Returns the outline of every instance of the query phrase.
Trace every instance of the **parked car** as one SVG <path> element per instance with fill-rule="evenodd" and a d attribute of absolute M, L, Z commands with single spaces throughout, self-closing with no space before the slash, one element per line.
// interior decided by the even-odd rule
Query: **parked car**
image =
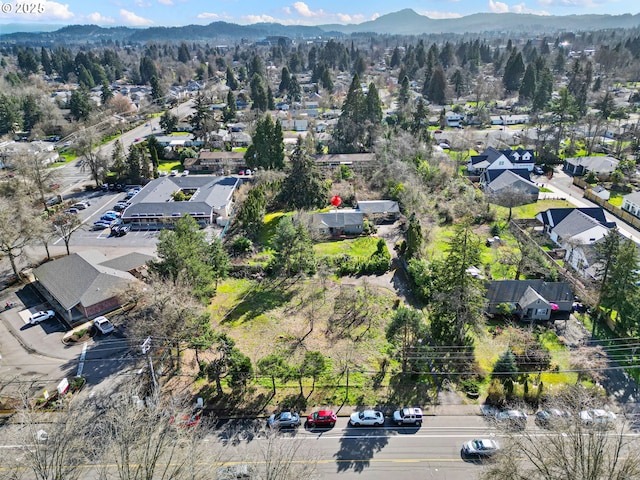
<path fill-rule="evenodd" d="M 384 416 L 381 411 L 373 410 L 365 410 L 360 412 L 354 412 L 350 417 L 349 424 L 355 427 L 364 426 L 384 426 Z"/>
<path fill-rule="evenodd" d="M 333 428 L 337 420 L 336 414 L 331 410 L 321 410 L 310 414 L 307 418 L 307 422 L 308 426 L 312 428 L 317 427 L 326 427 Z"/>
<path fill-rule="evenodd" d="M 544 174 L 544 170 L 539 166 L 534 166 L 533 170 L 535 175 L 542 175 Z"/>
<path fill-rule="evenodd" d="M 230 465 L 221 467 L 216 470 L 216 475 L 213 480 L 241 480 L 245 479 L 249 480 L 255 478 L 256 472 L 254 465 L 244 464 L 239 464 L 237 465 Z"/>
<path fill-rule="evenodd" d="M 178 172 L 177 170 L 171 170 L 170 175 L 171 176 L 177 176 Z"/>
<path fill-rule="evenodd" d="M 63 213 L 68 214 L 75 214 L 79 213 L 79 209 L 75 208 L 74 206 L 63 211 Z"/>
<path fill-rule="evenodd" d="M 300 426 L 300 418 L 298 413 L 290 411 L 284 411 L 277 413 L 270 416 L 267 422 L 269 427 L 282 429 L 283 428 L 296 428 Z"/>
<path fill-rule="evenodd" d="M 118 212 L 113 210 L 107 210 L 103 215 L 115 216 L 117 218 L 121 216 L 121 213 Z"/>
<path fill-rule="evenodd" d="M 103 230 L 107 228 L 110 228 L 111 224 L 111 223 L 107 221 L 99 220 L 94 223 L 92 229 L 95 230 Z"/>
<path fill-rule="evenodd" d="M 106 223 L 108 223 L 112 222 L 118 218 L 118 215 L 110 214 L 105 214 L 100 217 L 100 220 Z"/>
<path fill-rule="evenodd" d="M 46 310 L 48 311 L 40 311 L 36 312 L 31 315 L 30 316 L 28 320 L 30 324 L 36 324 L 54 317 L 55 316 L 55 312 L 51 310 Z"/>
<path fill-rule="evenodd" d="M 197 410 L 192 414 L 188 414 L 181 416 L 177 421 L 175 417 L 171 417 L 170 423 L 178 427 L 184 427 L 188 428 L 197 426 L 201 420 L 201 411 Z"/>
<path fill-rule="evenodd" d="M 82 202 L 78 202 L 72 205 L 72 208 L 75 208 L 81 210 L 88 208 L 89 205 L 90 207 L 90 202 L 88 201 L 80 201 Z"/>
<path fill-rule="evenodd" d="M 181 175 L 182 176 L 188 176 L 189 174 L 189 170 L 184 170 Z"/>
<path fill-rule="evenodd" d="M 99 316 L 93 320 L 93 324 L 101 334 L 108 334 L 114 331 L 115 329 L 114 325 L 110 321 L 109 319 L 103 316 Z"/>
<path fill-rule="evenodd" d="M 130 227 L 127 225 L 123 224 L 119 224 L 111 227 L 111 231 L 112 235 L 120 237 L 125 235 L 130 231 Z"/>
<path fill-rule="evenodd" d="M 591 409 L 589 410 L 585 410 L 580 412 L 580 419 L 584 425 L 592 427 L 603 427 L 608 428 L 613 427 L 617 418 L 616 414 L 610 411 L 603 409 Z"/>
<path fill-rule="evenodd" d="M 423 413 L 421 409 L 422 408 L 414 407 L 412 408 L 403 408 L 398 410 L 394 412 L 393 416 L 393 420 L 395 424 L 399 426 L 404 425 L 410 425 L 421 426 L 423 418 Z"/>
<path fill-rule="evenodd" d="M 535 422 L 538 426 L 542 427 L 547 428 L 567 422 L 572 416 L 570 412 L 557 409 L 547 409 L 536 412 L 535 417 Z"/>
<path fill-rule="evenodd" d="M 522 430 L 526 428 L 527 419 L 527 415 L 523 412 L 518 410 L 508 410 L 497 413 L 495 417 L 499 423 L 504 425 L 508 428 L 510 428 Z"/>
<path fill-rule="evenodd" d="M 125 202 L 119 202 L 112 207 L 113 210 L 117 212 L 121 212 L 126 209 L 129 205 Z"/>
<path fill-rule="evenodd" d="M 463 444 L 462 450 L 463 454 L 471 456 L 486 457 L 492 456 L 500 450 L 500 446 L 495 440 L 489 439 L 475 439 L 467 442 Z"/>

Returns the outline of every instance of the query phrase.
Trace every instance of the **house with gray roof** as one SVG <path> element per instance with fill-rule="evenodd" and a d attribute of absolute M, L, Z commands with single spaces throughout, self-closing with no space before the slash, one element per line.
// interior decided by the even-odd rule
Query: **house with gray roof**
<path fill-rule="evenodd" d="M 170 227 L 184 215 L 190 215 L 203 227 L 216 222 L 220 224 L 230 216 L 236 191 L 242 183 L 241 179 L 234 177 L 228 177 L 203 175 L 161 177 L 150 182 L 142 188 L 139 193 L 130 200 L 130 204 L 122 213 L 121 219 L 133 229 L 154 229 Z"/>
<path fill-rule="evenodd" d="M 322 235 L 338 236 L 345 235 L 358 235 L 363 233 L 364 223 L 364 213 L 355 209 L 341 209 L 339 210 L 333 210 L 329 212 L 317 213 L 312 216 L 312 226 L 316 231 Z"/>
<path fill-rule="evenodd" d="M 619 162 L 616 158 L 608 156 L 586 156 L 582 157 L 566 158 L 563 163 L 563 169 L 567 172 L 573 175 L 578 176 L 586 175 L 589 172 L 593 172 L 600 179 L 607 179 L 612 172 L 617 168 Z"/>
<path fill-rule="evenodd" d="M 513 314 L 524 321 L 544 321 L 568 318 L 572 308 L 574 296 L 570 286 L 567 282 L 546 282 L 540 278 L 536 280 L 504 280 L 488 282 L 486 291 L 487 305 L 487 313 L 492 314 L 498 314 L 503 312 L 503 305 L 508 305 L 511 309 Z"/>
<path fill-rule="evenodd" d="M 192 173 L 213 173 L 217 174 L 222 171 L 227 172 L 236 172 L 245 168 L 246 164 L 244 158 L 244 152 L 215 151 L 201 150 L 196 158 L 186 158 L 184 161 L 184 168 L 188 170 Z"/>
<path fill-rule="evenodd" d="M 594 273 L 597 269 L 595 263 L 597 259 L 593 252 L 595 246 L 617 223 L 607 221 L 603 209 L 596 206 L 596 208 L 564 208 L 552 209 L 539 213 L 536 217 L 543 225 L 545 231 L 553 242 L 564 250 L 564 261 L 570 264 L 573 268 L 584 276 L 594 277 Z"/>
<path fill-rule="evenodd" d="M 640 192 L 633 192 L 623 197 L 623 202 L 621 206 L 622 209 L 630 213 L 635 216 L 640 217 Z"/>
<path fill-rule="evenodd" d="M 400 214 L 400 210 L 398 202 L 391 200 L 371 200 L 367 201 L 358 201 L 356 210 L 362 212 L 366 217 L 375 222 L 393 221 L 399 218 Z"/>
<path fill-rule="evenodd" d="M 481 187 L 489 197 L 499 197 L 505 195 L 513 196 L 518 198 L 520 204 L 535 203 L 538 199 L 539 192 L 540 188 L 533 182 L 529 178 L 529 171 L 525 169 L 513 169 L 511 170 L 487 170 L 481 175 L 480 182 Z"/>
<path fill-rule="evenodd" d="M 122 293 L 137 281 L 138 272 L 146 269 L 147 263 L 155 257 L 139 253 L 135 253 L 109 259 L 102 253 L 96 250 L 76 253 L 47 262 L 33 270 L 34 284 L 59 314 L 72 326 L 121 307 L 126 301 Z"/>

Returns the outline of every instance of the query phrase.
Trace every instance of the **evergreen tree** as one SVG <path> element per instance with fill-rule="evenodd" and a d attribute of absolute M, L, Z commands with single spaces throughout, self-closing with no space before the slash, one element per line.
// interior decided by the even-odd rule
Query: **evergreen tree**
<path fill-rule="evenodd" d="M 453 87 L 457 100 L 464 92 L 465 86 L 465 82 L 464 77 L 460 69 L 456 69 L 451 78 L 451 83 Z"/>
<path fill-rule="evenodd" d="M 274 255 L 269 265 L 269 269 L 278 275 L 282 275 L 288 277 L 302 273 L 311 275 L 315 273 L 316 269 L 316 263 L 314 251 L 307 231 L 302 223 L 294 224 L 290 216 L 286 216 L 281 218 L 276 227 L 275 234 L 271 241 L 274 249 Z"/>
<path fill-rule="evenodd" d="M 103 83 L 101 90 L 101 100 L 102 106 L 106 106 L 113 97 L 113 94 L 108 84 L 107 83 Z"/>
<path fill-rule="evenodd" d="M 331 75 L 330 71 L 326 64 L 323 64 L 322 72 L 320 79 L 322 87 L 330 93 L 333 93 L 334 89 L 334 84 Z"/>
<path fill-rule="evenodd" d="M 39 122 L 42 116 L 42 112 L 36 101 L 36 97 L 31 94 L 24 96 L 21 103 L 22 117 L 22 128 L 26 131 L 31 131 L 34 126 Z"/>
<path fill-rule="evenodd" d="M 228 90 L 226 101 L 227 104 L 223 112 L 223 122 L 227 123 L 235 119 L 237 110 L 236 107 L 236 100 L 232 90 L 230 89 Z"/>
<path fill-rule="evenodd" d="M 429 100 L 436 104 L 443 105 L 446 100 L 446 85 L 447 87 L 446 77 L 443 69 L 441 65 L 437 65 L 432 75 L 429 83 L 428 92 L 427 96 Z"/>
<path fill-rule="evenodd" d="M 142 164 L 145 160 L 145 156 L 141 144 L 132 144 L 129 149 L 129 153 L 126 161 L 128 178 L 131 183 L 137 184 L 141 183 L 142 179 L 142 174 L 143 168 Z"/>
<path fill-rule="evenodd" d="M 80 65 L 79 69 L 78 78 L 78 82 L 80 86 L 89 89 L 93 88 L 95 86 L 95 82 L 90 72 L 86 69 L 84 65 Z"/>
<path fill-rule="evenodd" d="M 392 56 L 391 56 L 389 65 L 392 69 L 400 65 L 401 59 L 400 51 L 398 47 L 396 46 L 393 51 Z"/>
<path fill-rule="evenodd" d="M 525 70 L 525 66 L 523 61 L 521 52 L 517 51 L 517 49 L 513 49 L 506 63 L 503 78 L 503 83 L 507 91 L 512 92 L 518 91 Z"/>
<path fill-rule="evenodd" d="M 296 76 L 294 74 L 290 79 L 288 95 L 291 102 L 300 102 L 302 98 L 302 91 Z"/>
<path fill-rule="evenodd" d="M 268 105 L 267 91 L 262 78 L 258 73 L 254 73 L 251 79 L 250 83 L 250 87 L 252 103 L 252 108 L 263 112 L 267 111 Z"/>
<path fill-rule="evenodd" d="M 152 99 L 155 101 L 160 99 L 163 98 L 164 94 L 161 87 L 157 77 L 153 76 L 150 80 L 150 84 L 152 89 L 151 94 Z"/>
<path fill-rule="evenodd" d="M 21 119 L 19 104 L 14 98 L 8 96 L 1 92 L 0 93 L 0 135 L 2 135 L 16 131 L 16 125 L 20 125 Z"/>
<path fill-rule="evenodd" d="M 53 67 L 52 64 L 48 50 L 44 47 L 42 47 L 40 57 L 41 63 L 43 70 L 46 75 L 51 75 L 53 71 Z"/>
<path fill-rule="evenodd" d="M 491 377 L 500 379 L 503 382 L 508 379 L 515 380 L 518 370 L 513 352 L 509 348 L 506 351 L 502 353 L 494 365 Z"/>
<path fill-rule="evenodd" d="M 87 90 L 79 88 L 74 90 L 69 100 L 69 107 L 72 118 L 77 121 L 84 120 L 88 118 L 93 108 Z"/>
<path fill-rule="evenodd" d="M 268 86 L 267 89 L 267 109 L 270 110 L 275 110 L 275 102 L 274 98 L 273 93 L 270 86 Z"/>
<path fill-rule="evenodd" d="M 140 73 L 140 79 L 141 83 L 146 84 L 150 84 L 151 79 L 154 77 L 158 78 L 159 75 L 156 66 L 153 61 L 150 57 L 145 55 L 140 61 L 140 65 L 139 69 Z"/>
<path fill-rule="evenodd" d="M 170 110 L 165 110 L 162 115 L 159 122 L 160 126 L 164 132 L 167 135 L 173 132 L 177 128 L 178 122 L 178 118 L 176 115 L 172 114 Z"/>
<path fill-rule="evenodd" d="M 409 222 L 406 235 L 407 238 L 406 243 L 405 259 L 409 260 L 419 255 L 421 251 L 424 238 L 423 236 L 422 227 L 414 212 L 412 212 L 409 218 Z"/>
<path fill-rule="evenodd" d="M 365 104 L 365 98 L 360 83 L 359 75 L 354 75 L 351 85 L 342 106 L 342 112 L 340 117 L 334 130 L 331 146 L 332 151 L 338 153 L 350 153 L 359 152 L 364 143 L 365 129 L 365 122 L 367 118 L 367 108 Z"/>
<path fill-rule="evenodd" d="M 521 103 L 533 100 L 536 92 L 536 70 L 534 64 L 530 63 L 527 67 L 519 90 L 519 98 Z"/>
<path fill-rule="evenodd" d="M 281 95 L 288 91 L 290 86 L 291 77 L 288 69 L 285 65 L 282 69 L 281 76 L 281 81 L 279 85 L 279 92 Z"/>
<path fill-rule="evenodd" d="M 427 358 L 428 330 L 426 323 L 421 312 L 401 305 L 398 307 L 386 329 L 385 334 L 387 341 L 392 344 L 396 352 L 396 356 L 400 360 L 402 373 L 419 373 L 427 371 L 429 367 Z"/>
<path fill-rule="evenodd" d="M 278 121 L 274 123 L 270 115 L 265 115 L 261 118 L 257 120 L 255 132 L 252 139 L 252 143 L 247 149 L 244 156 L 245 161 L 248 167 L 255 169 L 257 167 L 267 170 L 284 168 L 284 145 L 283 134 L 280 122 Z"/>
<path fill-rule="evenodd" d="M 266 200 L 263 188 L 259 186 L 250 190 L 240 209 L 238 216 L 238 220 L 242 228 L 249 238 L 257 239 L 262 229 L 264 216 L 266 212 Z"/>
<path fill-rule="evenodd" d="M 600 117 L 606 120 L 611 117 L 612 114 L 615 109 L 615 102 L 612 93 L 608 91 L 598 100 L 594 106 L 596 109 L 600 110 Z"/>
<path fill-rule="evenodd" d="M 552 98 L 553 88 L 553 77 L 551 72 L 548 67 L 544 66 L 537 70 L 536 79 L 536 89 L 533 100 L 532 109 L 535 112 L 543 110 Z"/>
<path fill-rule="evenodd" d="M 401 81 L 401 85 L 398 96 L 398 102 L 401 107 L 403 107 L 407 105 L 410 99 L 409 78 L 405 75 Z"/>
<path fill-rule="evenodd" d="M 233 71 L 230 66 L 227 66 L 226 73 L 226 85 L 233 91 L 237 90 L 239 86 L 239 84 L 234 75 Z"/>
<path fill-rule="evenodd" d="M 182 42 L 179 47 L 178 52 L 178 61 L 182 63 L 187 63 L 191 60 L 191 56 L 188 47 L 186 43 Z"/>
<path fill-rule="evenodd" d="M 322 207 L 327 204 L 328 187 L 319 171 L 313 158 L 310 157 L 302 140 L 299 136 L 296 146 L 290 157 L 290 170 L 283 182 L 279 196 L 279 200 L 290 210 L 296 210 L 301 209 L 305 210 Z"/>

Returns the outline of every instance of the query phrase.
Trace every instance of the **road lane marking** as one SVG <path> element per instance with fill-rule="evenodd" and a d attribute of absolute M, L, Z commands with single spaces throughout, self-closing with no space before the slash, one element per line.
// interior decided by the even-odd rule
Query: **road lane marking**
<path fill-rule="evenodd" d="M 85 361 L 88 342 L 83 343 L 82 353 L 81 354 L 77 372 L 77 377 L 83 376 L 82 375 Z"/>

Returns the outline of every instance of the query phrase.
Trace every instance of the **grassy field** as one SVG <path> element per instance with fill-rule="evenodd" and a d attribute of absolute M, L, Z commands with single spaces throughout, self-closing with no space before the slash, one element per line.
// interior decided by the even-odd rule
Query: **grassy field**
<path fill-rule="evenodd" d="M 374 237 L 361 237 L 353 239 L 334 240 L 318 243 L 313 245 L 314 250 L 318 256 L 334 256 L 344 254 L 357 257 L 370 257 L 376 250 L 376 244 L 378 239 Z"/>
<path fill-rule="evenodd" d="M 172 170 L 176 170 L 180 171 L 183 170 L 182 163 L 178 160 L 176 161 L 159 161 L 158 170 L 159 171 L 170 173 Z"/>

